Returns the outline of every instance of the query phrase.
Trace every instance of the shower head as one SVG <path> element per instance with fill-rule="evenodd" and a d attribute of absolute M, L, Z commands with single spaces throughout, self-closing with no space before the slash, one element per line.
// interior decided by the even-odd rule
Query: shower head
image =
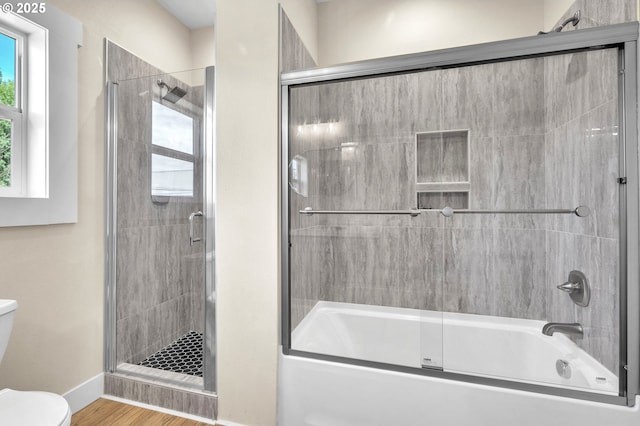
<path fill-rule="evenodd" d="M 565 27 L 567 25 L 570 23 L 575 27 L 580 22 L 581 16 L 581 10 L 577 10 L 574 15 L 567 19 L 559 25 L 552 30 L 548 32 L 540 31 L 539 30 L 538 35 L 547 34 L 553 32 L 561 32 Z"/>
<path fill-rule="evenodd" d="M 167 84 L 163 81 L 159 79 L 157 82 L 158 86 L 163 87 L 167 89 L 167 93 L 162 97 L 162 99 L 170 102 L 175 104 L 177 102 L 186 95 L 187 91 L 177 86 L 172 88 Z"/>

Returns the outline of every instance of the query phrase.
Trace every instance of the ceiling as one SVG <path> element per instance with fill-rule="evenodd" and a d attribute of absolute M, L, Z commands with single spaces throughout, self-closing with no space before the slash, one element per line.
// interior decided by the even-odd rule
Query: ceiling
<path fill-rule="evenodd" d="M 215 0 L 157 0 L 157 2 L 190 29 L 197 29 L 205 27 L 213 26 L 215 21 Z"/>

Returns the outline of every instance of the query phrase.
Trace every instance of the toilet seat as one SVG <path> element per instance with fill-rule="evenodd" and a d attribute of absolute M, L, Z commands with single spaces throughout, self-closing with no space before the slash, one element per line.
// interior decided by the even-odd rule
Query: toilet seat
<path fill-rule="evenodd" d="M 17 391 L 9 389 L 0 390 L 0 424 L 4 425 L 21 426 L 66 426 L 70 425 L 71 419 L 71 411 L 67 402 L 62 396 L 48 392 L 30 391 Z"/>

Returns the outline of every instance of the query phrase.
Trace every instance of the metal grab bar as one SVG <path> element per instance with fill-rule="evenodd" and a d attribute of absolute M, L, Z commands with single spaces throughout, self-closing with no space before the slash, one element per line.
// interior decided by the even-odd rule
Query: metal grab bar
<path fill-rule="evenodd" d="M 448 206 L 441 209 L 420 209 L 398 210 L 314 210 L 310 207 L 300 210 L 299 214 L 310 216 L 315 214 L 330 215 L 409 215 L 413 217 L 419 216 L 423 213 L 440 213 L 446 217 L 451 217 L 455 214 L 574 214 L 579 217 L 588 217 L 591 213 L 590 207 L 584 206 L 579 206 L 573 209 L 529 209 L 507 210 L 488 210 L 466 209 L 454 209 Z"/>
<path fill-rule="evenodd" d="M 189 221 L 189 242 L 192 247 L 195 242 L 199 242 L 203 239 L 201 238 L 194 238 L 193 234 L 194 234 L 193 224 L 194 220 L 193 221 L 194 217 L 198 216 L 202 217 L 203 216 L 203 212 L 202 211 L 198 211 L 190 214 L 188 219 Z"/>

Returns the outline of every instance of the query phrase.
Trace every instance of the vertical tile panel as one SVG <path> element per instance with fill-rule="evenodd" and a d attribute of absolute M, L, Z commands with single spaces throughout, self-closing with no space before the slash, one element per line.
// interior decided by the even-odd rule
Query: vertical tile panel
<path fill-rule="evenodd" d="M 493 65 L 480 65 L 443 70 L 443 117 L 442 130 L 452 130 L 469 129 L 471 133 L 480 137 L 493 136 L 493 120 L 495 85 Z"/>
<path fill-rule="evenodd" d="M 561 171 L 559 164 L 560 160 L 559 153 L 559 146 L 565 139 L 563 135 L 567 133 L 565 128 L 551 130 L 545 136 L 545 207 L 549 209 L 559 208 L 558 206 L 562 205 L 560 177 Z M 550 230 L 559 230 L 559 216 L 552 215 L 546 218 L 547 228 Z"/>
<path fill-rule="evenodd" d="M 412 143 L 395 143 L 393 144 L 385 144 L 367 145 L 364 149 L 364 162 L 363 166 L 364 182 L 364 193 L 363 206 L 367 209 L 407 209 L 414 204 L 413 199 L 414 195 L 410 191 L 409 182 L 415 178 L 409 160 L 409 152 L 414 150 Z"/>
<path fill-rule="evenodd" d="M 494 268 L 492 260 L 495 256 L 494 233 L 493 229 L 446 229 L 444 233 L 444 278 L 443 291 L 444 311 L 478 314 L 490 314 L 492 307 L 492 300 L 491 289 L 495 279 Z"/>
<path fill-rule="evenodd" d="M 358 266 L 363 269 L 363 274 L 357 273 L 356 280 L 355 299 L 356 303 L 376 305 L 397 305 L 400 264 L 400 228 L 392 227 L 363 227 L 361 233 L 365 238 L 365 250 L 361 252 L 365 256 L 358 256 Z"/>
<path fill-rule="evenodd" d="M 118 231 L 117 242 L 119 249 L 117 255 L 116 279 L 118 284 L 118 290 L 116 294 L 116 304 L 117 318 L 120 319 L 137 314 L 143 302 L 145 291 L 143 287 L 145 283 L 144 279 L 149 275 L 147 271 L 149 263 L 146 249 L 148 240 L 142 231 L 136 228 L 129 228 Z"/>
<path fill-rule="evenodd" d="M 589 52 L 580 52 L 571 54 L 563 55 L 558 56 L 559 60 L 559 67 L 555 83 L 556 91 L 554 92 L 557 105 L 556 111 L 558 123 L 566 123 L 586 113 L 589 109 L 590 102 L 589 77 Z"/>
<path fill-rule="evenodd" d="M 617 101 L 618 83 L 617 73 L 618 69 L 618 54 L 617 49 L 607 49 L 591 52 L 588 54 L 588 77 L 589 99 L 589 110 L 596 108 L 610 101 Z"/>
<path fill-rule="evenodd" d="M 494 118 L 495 134 L 504 136 L 525 135 L 539 135 L 544 133 L 544 113 L 543 106 L 544 64 L 543 59 L 539 58 L 505 62 L 494 64 L 496 86 L 494 110 Z"/>
<path fill-rule="evenodd" d="M 430 228 L 399 228 L 400 238 L 399 274 L 398 293 L 400 307 L 442 311 L 443 259 L 442 255 L 443 233 L 442 229 Z"/>
<path fill-rule="evenodd" d="M 412 135 L 418 132 L 437 131 L 442 130 L 442 121 L 441 116 L 443 104 L 442 79 L 443 71 L 438 70 L 407 74 L 401 78 L 406 82 L 406 89 L 400 95 L 398 107 L 400 112 L 399 117 L 398 135 L 403 135 L 407 134 Z"/>
<path fill-rule="evenodd" d="M 125 318 L 117 320 L 116 325 L 117 329 L 117 333 L 120 338 L 116 345 L 116 363 L 124 362 L 131 363 L 139 363 L 144 358 L 139 358 L 139 354 L 142 354 L 148 343 L 148 337 L 146 327 L 143 327 L 147 320 L 141 315 L 135 315 Z"/>
<path fill-rule="evenodd" d="M 545 142 L 544 135 L 534 135 L 536 136 L 495 137 L 495 188 L 493 208 L 500 209 L 543 209 L 545 205 Z M 499 215 L 496 221 L 498 226 L 503 228 L 542 229 L 546 223 L 546 215 Z"/>
<path fill-rule="evenodd" d="M 545 288 L 546 282 L 545 275 L 546 271 L 545 230 L 500 229 L 495 231 L 495 243 L 493 263 L 495 271 L 495 281 L 489 284 L 492 300 L 492 315 L 508 317 L 531 319 L 540 319 L 545 318 L 547 310 L 547 304 Z"/>
<path fill-rule="evenodd" d="M 568 122 L 566 126 L 566 134 L 558 142 L 558 159 L 557 166 L 559 170 L 557 183 L 560 187 L 560 198 L 559 202 L 566 206 L 574 207 L 582 205 L 590 206 L 590 186 L 592 170 L 589 163 L 589 154 L 586 148 L 586 143 L 588 124 L 587 116 L 583 115 Z M 556 218 L 560 230 L 585 235 L 595 235 L 595 219 L 593 215 L 588 217 L 580 218 L 574 215 L 561 215 Z"/>
<path fill-rule="evenodd" d="M 632 0 L 584 0 L 585 4 L 583 11 L 587 17 L 594 22 L 595 25 L 600 26 L 615 24 L 637 20 L 637 2 Z"/>

